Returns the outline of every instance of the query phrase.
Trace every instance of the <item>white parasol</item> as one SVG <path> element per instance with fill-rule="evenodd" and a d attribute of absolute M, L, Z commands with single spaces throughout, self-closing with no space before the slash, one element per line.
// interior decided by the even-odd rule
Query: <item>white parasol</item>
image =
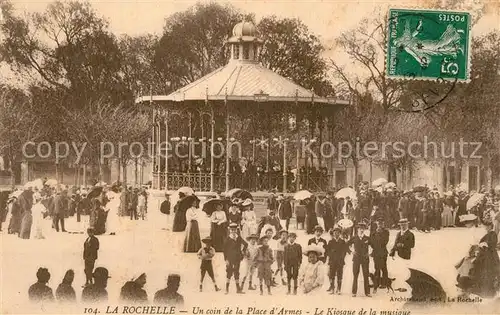
<path fill-rule="evenodd" d="M 312 193 L 306 190 L 302 190 L 295 193 L 294 198 L 296 200 L 304 200 L 309 198 L 312 197 Z"/>
<path fill-rule="evenodd" d="M 103 187 L 107 186 L 107 183 L 102 181 L 100 181 L 94 185 L 96 186 L 94 187 Z"/>
<path fill-rule="evenodd" d="M 384 178 L 379 178 L 377 179 L 372 182 L 372 186 L 376 187 L 384 185 L 389 182 Z"/>
<path fill-rule="evenodd" d="M 179 188 L 177 191 L 177 193 L 182 193 L 186 195 L 186 196 L 193 195 L 195 194 L 194 190 L 192 188 L 186 186 Z"/>
<path fill-rule="evenodd" d="M 340 189 L 335 195 L 336 198 L 344 198 L 349 197 L 352 199 L 357 199 L 357 195 L 355 190 L 351 188 L 347 187 L 347 188 Z"/>
<path fill-rule="evenodd" d="M 38 190 L 42 190 L 43 188 L 43 180 L 39 178 L 31 182 L 32 183 L 32 187 L 38 189 Z"/>
<path fill-rule="evenodd" d="M 478 217 L 474 214 L 465 214 L 467 215 L 463 215 L 459 216 L 459 218 L 460 222 L 464 223 L 465 222 L 475 221 L 477 218 Z"/>
<path fill-rule="evenodd" d="M 45 183 L 45 185 L 52 187 L 55 187 L 58 183 L 58 181 L 54 179 L 48 179 Z"/>
<path fill-rule="evenodd" d="M 386 183 L 384 187 L 387 189 L 392 189 L 396 188 L 396 184 L 393 182 L 390 182 Z"/>
<path fill-rule="evenodd" d="M 485 195 L 480 193 L 474 193 L 468 200 L 466 206 L 466 210 L 469 210 L 475 206 L 479 205 L 482 200 L 484 199 Z"/>
<path fill-rule="evenodd" d="M 231 198 L 234 194 L 242 190 L 243 189 L 238 188 L 234 188 L 224 193 L 224 196 L 229 197 Z"/>

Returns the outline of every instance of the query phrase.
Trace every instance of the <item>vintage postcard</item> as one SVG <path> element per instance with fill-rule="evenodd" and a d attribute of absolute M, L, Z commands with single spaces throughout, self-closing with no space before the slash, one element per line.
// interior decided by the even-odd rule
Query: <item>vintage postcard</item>
<path fill-rule="evenodd" d="M 339 315 L 500 314 L 500 2 L 496 0 L 266 1 L 116 0 L 0 0 L 0 314 Z"/>

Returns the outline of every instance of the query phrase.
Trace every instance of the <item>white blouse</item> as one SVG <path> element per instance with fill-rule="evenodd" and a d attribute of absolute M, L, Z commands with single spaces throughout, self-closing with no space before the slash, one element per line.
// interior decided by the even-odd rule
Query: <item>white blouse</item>
<path fill-rule="evenodd" d="M 198 221 L 198 216 L 197 209 L 193 207 L 192 207 L 186 210 L 186 221 L 188 222 L 194 220 Z"/>
<path fill-rule="evenodd" d="M 226 215 L 224 211 L 216 211 L 212 213 L 211 218 L 211 222 L 216 223 L 223 223 L 227 221 Z"/>

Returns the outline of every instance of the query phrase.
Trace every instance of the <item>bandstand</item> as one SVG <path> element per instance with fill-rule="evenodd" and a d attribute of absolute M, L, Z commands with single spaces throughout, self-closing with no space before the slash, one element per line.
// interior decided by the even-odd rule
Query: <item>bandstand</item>
<path fill-rule="evenodd" d="M 153 110 L 152 151 L 152 189 L 171 190 L 184 186 L 191 187 L 198 191 L 225 191 L 237 187 L 252 190 L 269 190 L 273 188 L 286 192 L 298 189 L 324 190 L 331 182 L 331 167 L 326 166 L 316 174 L 311 174 L 301 153 L 300 144 L 316 141 L 313 127 L 307 139 L 298 134 L 302 123 L 310 117 L 322 117 L 332 124 L 335 111 L 349 104 L 348 100 L 321 97 L 263 66 L 258 62 L 263 43 L 257 36 L 257 29 L 252 22 L 241 22 L 234 26 L 232 36 L 226 43 L 230 51 L 230 60 L 226 65 L 168 95 L 148 95 L 137 98 L 136 103 L 142 106 L 148 106 Z M 273 123 L 284 120 L 290 123 L 295 131 L 292 137 L 282 139 L 281 135 L 271 136 Z M 256 126 L 252 138 L 241 145 L 240 133 L 245 124 Z M 279 144 L 281 163 L 270 161 L 271 142 Z M 266 156 L 258 166 L 256 152 Z"/>

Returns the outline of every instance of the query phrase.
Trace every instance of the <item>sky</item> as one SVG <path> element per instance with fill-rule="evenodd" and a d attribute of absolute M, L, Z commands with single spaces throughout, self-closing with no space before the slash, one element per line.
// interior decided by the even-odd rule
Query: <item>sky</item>
<path fill-rule="evenodd" d="M 342 0 L 248 0 L 217 1 L 219 2 L 229 3 L 247 13 L 254 13 L 258 22 L 263 16 L 274 15 L 279 17 L 298 18 L 302 20 L 314 34 L 318 35 L 327 49 L 325 56 L 335 58 L 345 65 L 349 60 L 341 52 L 328 49 L 333 46 L 334 40 L 343 32 L 356 27 L 362 19 L 370 16 L 378 8 L 384 13 L 389 7 L 396 8 L 429 8 L 429 1 L 447 1 L 443 0 L 375 0 L 370 1 Z M 161 34 L 165 18 L 174 13 L 185 10 L 197 2 L 211 2 L 206 0 L 197 1 L 189 0 L 141 0 L 137 1 L 127 0 L 89 0 L 98 14 L 104 17 L 109 21 L 111 31 L 117 35 L 126 34 L 133 36 L 151 33 Z M 477 6 L 477 3 L 487 3 L 487 13 L 472 29 L 472 36 L 480 35 L 495 29 L 500 29 L 500 0 L 466 0 L 471 7 Z M 11 0 L 17 13 L 28 12 L 42 12 L 51 1 L 41 0 Z"/>

